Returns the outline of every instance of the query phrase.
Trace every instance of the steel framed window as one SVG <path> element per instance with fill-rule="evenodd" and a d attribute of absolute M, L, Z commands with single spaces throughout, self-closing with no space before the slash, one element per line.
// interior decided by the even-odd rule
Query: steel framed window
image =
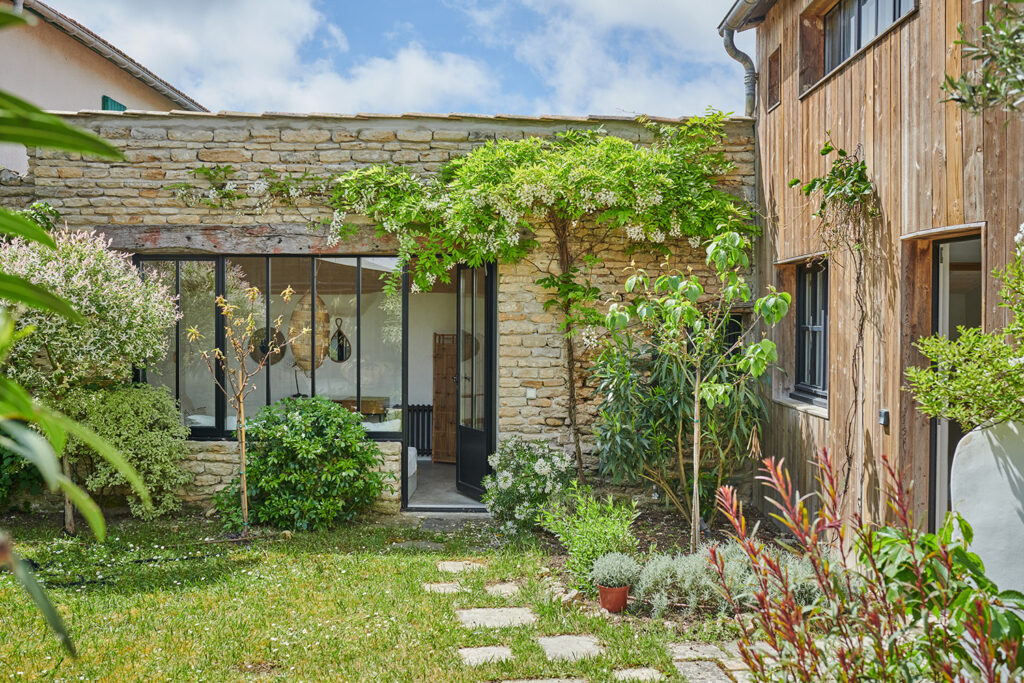
<path fill-rule="evenodd" d="M 828 394 L 828 331 L 829 315 L 828 268 L 826 263 L 810 263 L 798 267 L 797 274 L 796 309 L 796 370 L 793 397 L 819 404 L 825 404 Z"/>

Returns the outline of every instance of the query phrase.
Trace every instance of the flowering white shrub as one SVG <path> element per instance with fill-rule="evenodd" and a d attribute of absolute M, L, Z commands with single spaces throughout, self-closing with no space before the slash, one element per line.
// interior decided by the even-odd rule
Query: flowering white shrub
<path fill-rule="evenodd" d="M 56 249 L 16 239 L 0 246 L 0 272 L 22 277 L 64 299 L 81 315 L 81 320 L 73 321 L 58 315 L 33 309 L 18 310 L 18 331 L 32 330 L 15 344 L 6 372 L 35 395 L 55 398 L 78 386 L 130 379 L 134 367 L 143 368 L 163 358 L 167 354 L 168 329 L 180 317 L 175 302 L 167 287 L 153 278 L 143 280 L 127 254 L 114 251 L 105 237 L 89 232 L 63 230 L 53 233 Z"/>
<path fill-rule="evenodd" d="M 528 531 L 535 527 L 538 514 L 551 498 L 565 489 L 575 477 L 575 462 L 572 456 L 543 442 L 527 441 L 519 437 L 512 437 L 503 441 L 496 452 L 487 459 L 494 473 L 484 478 L 483 483 L 486 490 L 483 499 L 489 511 L 508 533 L 515 533 Z"/>

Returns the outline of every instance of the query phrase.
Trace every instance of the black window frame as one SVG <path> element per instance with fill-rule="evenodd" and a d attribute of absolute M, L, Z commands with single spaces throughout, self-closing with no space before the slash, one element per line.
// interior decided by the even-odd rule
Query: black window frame
<path fill-rule="evenodd" d="M 798 265 L 796 275 L 796 327 L 794 388 L 790 397 L 827 408 L 828 397 L 829 351 L 829 271 L 827 261 L 816 261 Z M 807 374 L 808 354 L 813 355 L 816 378 L 809 378 Z"/>
<path fill-rule="evenodd" d="M 247 258 L 264 258 L 267 271 L 267 286 L 269 291 L 270 261 L 275 258 L 304 258 L 310 261 L 310 290 L 313 295 L 312 301 L 310 338 L 313 345 L 316 336 L 316 298 L 317 260 L 323 258 L 351 258 L 357 261 L 357 307 L 361 319 L 362 276 L 362 260 L 369 258 L 397 258 L 397 254 L 361 254 L 357 253 L 303 254 L 232 254 L 220 255 L 171 253 L 167 254 L 135 254 L 132 261 L 141 272 L 144 262 L 169 262 L 200 261 L 213 262 L 215 269 L 215 292 L 211 292 L 211 307 L 215 309 L 214 298 L 225 294 L 226 282 L 225 269 L 229 260 Z M 402 323 L 401 366 L 399 370 L 403 378 L 400 400 L 402 412 L 402 430 L 393 432 L 367 430 L 367 439 L 384 442 L 401 441 L 407 425 L 407 389 L 404 379 L 408 362 L 408 305 L 409 283 L 407 267 L 402 269 Z M 234 430 L 225 429 L 228 398 L 214 384 L 215 402 L 215 427 L 189 427 L 191 440 L 234 440 Z M 181 321 L 177 321 L 172 351 L 175 357 L 174 399 L 180 401 L 181 377 L 180 353 L 181 339 Z M 356 384 L 356 406 L 362 406 L 362 345 L 358 342 L 362 332 L 362 322 L 357 325 Z M 224 317 L 217 312 L 215 316 L 215 346 L 226 352 L 226 339 L 224 333 Z M 266 368 L 260 380 L 266 383 L 266 405 L 271 405 L 271 373 Z M 310 369 L 310 394 L 316 395 L 316 366 Z M 135 381 L 142 383 L 147 381 L 145 368 L 135 372 Z M 269 321 L 270 292 L 264 291 L 264 300 Z M 216 365 L 217 381 L 224 383 L 223 370 Z M 180 268 L 176 268 L 176 294 L 180 284 Z M 269 324 L 268 337 L 264 342 L 264 349 L 269 343 Z"/>
<path fill-rule="evenodd" d="M 885 33 L 902 18 L 916 9 L 917 0 L 839 0 L 822 14 L 823 38 L 823 76 L 832 73 L 860 50 Z M 868 13 L 874 16 L 865 17 L 864 9 L 867 4 L 875 9 Z M 865 23 L 866 20 L 874 21 L 874 26 L 869 28 Z M 839 42 L 838 48 L 835 42 L 838 38 Z"/>

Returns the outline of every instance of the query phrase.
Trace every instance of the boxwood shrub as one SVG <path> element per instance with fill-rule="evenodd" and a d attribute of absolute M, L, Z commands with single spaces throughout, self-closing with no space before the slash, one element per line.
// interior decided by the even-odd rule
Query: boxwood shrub
<path fill-rule="evenodd" d="M 280 528 L 321 530 L 337 523 L 351 520 L 360 512 L 371 506 L 385 488 L 390 488 L 393 475 L 381 471 L 383 457 L 376 443 L 368 440 L 360 416 L 324 397 L 309 398 L 288 398 L 260 410 L 247 424 L 246 436 L 248 445 L 247 480 L 251 521 Z M 214 501 L 228 527 L 240 524 L 239 480 L 218 494 Z"/>

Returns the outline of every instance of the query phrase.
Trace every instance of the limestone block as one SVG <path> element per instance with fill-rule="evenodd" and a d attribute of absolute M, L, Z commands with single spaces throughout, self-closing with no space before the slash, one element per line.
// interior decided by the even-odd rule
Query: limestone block
<path fill-rule="evenodd" d="M 242 142 L 249 139 L 250 134 L 248 129 L 232 128 L 223 128 L 214 130 L 213 139 L 217 142 Z"/>
<path fill-rule="evenodd" d="M 392 141 L 396 139 L 394 131 L 370 129 L 362 129 L 358 131 L 358 139 L 365 141 L 382 143 Z"/>
<path fill-rule="evenodd" d="M 331 134 L 329 131 L 320 129 L 283 129 L 281 132 L 281 141 L 286 142 L 315 143 L 325 142 L 331 139 Z"/>
<path fill-rule="evenodd" d="M 170 128 L 167 133 L 167 137 L 171 140 L 190 142 L 209 142 L 213 140 L 213 131 L 204 129 L 180 128 Z"/>
<path fill-rule="evenodd" d="M 429 130 L 423 129 L 410 129 L 408 130 L 399 130 L 396 134 L 397 139 L 401 141 L 416 142 L 427 142 L 431 140 L 434 134 Z"/>
<path fill-rule="evenodd" d="M 365 163 L 380 163 L 388 161 L 391 159 L 391 154 L 392 153 L 380 150 L 360 150 L 352 152 L 352 160 L 355 161 Z"/>
<path fill-rule="evenodd" d="M 252 157 L 252 153 L 244 150 L 234 149 L 204 149 L 197 153 L 199 161 L 210 163 L 223 164 L 238 164 L 250 161 Z"/>
<path fill-rule="evenodd" d="M 167 130 L 163 128 L 145 127 L 131 128 L 130 138 L 138 140 L 163 140 L 167 139 Z"/>

